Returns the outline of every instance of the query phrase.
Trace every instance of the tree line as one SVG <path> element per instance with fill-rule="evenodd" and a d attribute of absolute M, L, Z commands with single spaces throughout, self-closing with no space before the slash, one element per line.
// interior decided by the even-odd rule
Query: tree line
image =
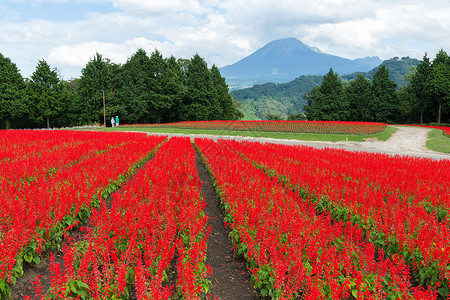
<path fill-rule="evenodd" d="M 405 76 L 408 83 L 406 86 L 398 88 L 396 82 L 389 78 L 389 70 L 384 64 L 374 73 L 372 82 L 362 74 L 358 74 L 356 78 L 344 84 L 337 73 L 331 69 L 323 78 L 321 85 L 314 87 L 310 92 L 305 94 L 306 103 L 304 110 L 308 120 L 355 121 L 398 123 L 450 123 L 450 58 L 444 50 L 440 50 L 432 61 L 425 55 L 418 65 L 410 74 Z"/>
<path fill-rule="evenodd" d="M 136 124 L 176 122 L 186 120 L 234 120 L 242 117 L 242 113 L 238 110 L 234 101 L 228 91 L 228 87 L 218 68 L 214 65 L 209 69 L 203 58 L 196 54 L 190 59 L 177 59 L 172 56 L 165 59 L 158 50 L 153 51 L 149 57 L 143 49 L 139 49 L 122 65 L 114 63 L 97 52 L 81 71 L 81 77 L 67 81 L 61 79 L 56 68 L 52 68 L 44 59 L 40 60 L 30 78 L 23 78 L 15 64 L 8 58 L 0 54 L 0 128 L 28 128 L 57 127 L 96 124 L 104 124 L 104 108 L 106 115 L 106 123 L 112 117 L 118 115 L 121 123 Z"/>

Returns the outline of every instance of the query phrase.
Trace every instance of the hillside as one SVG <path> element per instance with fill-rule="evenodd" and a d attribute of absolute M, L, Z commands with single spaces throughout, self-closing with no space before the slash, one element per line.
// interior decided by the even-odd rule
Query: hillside
<path fill-rule="evenodd" d="M 420 61 L 414 58 L 406 57 L 398 58 L 400 57 L 395 57 L 388 60 L 383 61 L 380 65 L 385 65 L 389 69 L 390 75 L 389 77 L 394 81 L 400 86 L 407 86 L 408 81 L 403 77 L 408 74 L 411 73 L 411 69 L 417 67 Z M 366 73 L 362 73 L 369 79 L 372 80 L 375 73 L 378 70 L 379 66 Z M 351 80 L 356 78 L 359 73 L 357 72 L 351 74 L 340 76 L 346 80 Z"/>
<path fill-rule="evenodd" d="M 231 95 L 242 104 L 241 110 L 244 114 L 246 119 L 266 119 L 268 114 L 278 115 L 285 119 L 289 114 L 297 114 L 303 112 L 303 106 L 307 103 L 303 98 L 306 93 L 310 92 L 313 87 L 320 85 L 323 79 L 323 75 L 317 76 L 309 75 L 311 76 L 301 76 L 290 82 L 279 84 L 271 83 L 267 83 L 260 85 L 256 85 L 250 88 L 241 89 L 232 91 Z M 411 72 L 411 68 L 418 66 L 419 60 L 407 57 L 400 58 L 396 57 L 385 61 L 381 63 L 386 65 L 390 72 L 390 78 L 396 82 L 400 86 L 404 86 L 408 83 L 404 78 L 405 75 Z M 340 76 L 344 82 L 354 79 L 360 73 L 362 73 L 371 80 L 378 67 L 376 67 L 366 73 L 362 72 L 357 72 L 350 74 Z"/>
<path fill-rule="evenodd" d="M 366 72 L 379 65 L 382 61 L 377 57 L 372 57 L 360 58 L 352 60 L 324 53 L 318 49 L 305 44 L 294 38 L 287 38 L 273 41 L 241 60 L 231 65 L 220 68 L 221 75 L 225 77 L 230 88 L 235 89 L 240 87 L 269 82 L 282 83 L 290 81 L 302 75 L 322 75 L 328 72 L 331 66 L 338 74 L 348 74 L 356 72 Z"/>

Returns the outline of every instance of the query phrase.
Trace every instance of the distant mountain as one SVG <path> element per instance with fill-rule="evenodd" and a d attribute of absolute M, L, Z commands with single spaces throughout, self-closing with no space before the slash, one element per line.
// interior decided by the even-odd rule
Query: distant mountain
<path fill-rule="evenodd" d="M 233 64 L 221 68 L 220 71 L 223 77 L 225 77 L 230 88 L 249 86 L 259 83 L 271 82 L 280 83 L 290 81 L 302 75 L 323 75 L 327 73 L 331 66 L 335 72 L 342 74 L 348 74 L 356 72 L 366 72 L 379 65 L 382 61 L 377 57 L 369 57 L 352 60 L 324 53 L 318 49 L 305 44 L 294 38 L 289 38 L 272 41 L 252 54 Z"/>
<path fill-rule="evenodd" d="M 323 75 L 301 76 L 290 82 L 278 84 L 272 83 L 267 83 L 247 88 L 232 91 L 231 95 L 242 104 L 241 110 L 244 114 L 246 119 L 264 119 L 269 115 L 278 115 L 285 118 L 290 114 L 297 114 L 303 112 L 303 106 L 307 103 L 303 98 L 304 94 L 310 92 L 313 87 L 320 85 L 323 79 Z M 386 65 L 390 73 L 390 78 L 396 82 L 400 87 L 408 84 L 403 75 L 409 74 L 412 68 L 417 67 L 420 61 L 416 59 L 407 57 L 400 58 L 396 57 L 395 58 L 383 61 L 381 65 Z M 348 81 L 357 77 L 360 72 L 356 72 L 348 75 L 341 75 L 342 81 Z M 374 73 L 378 70 L 379 66 L 367 72 L 362 73 L 372 81 Z"/>

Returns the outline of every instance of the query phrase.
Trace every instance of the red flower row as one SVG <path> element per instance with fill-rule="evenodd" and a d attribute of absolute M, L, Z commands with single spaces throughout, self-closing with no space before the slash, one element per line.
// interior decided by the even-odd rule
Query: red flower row
<path fill-rule="evenodd" d="M 97 299 L 107 299 L 130 296 L 130 285 L 135 283 L 137 299 L 167 299 L 172 295 L 171 276 L 171 263 L 175 262 L 175 250 L 178 254 L 176 284 L 178 289 L 177 293 L 187 299 L 197 299 L 207 283 L 206 278 L 208 269 L 205 262 L 207 234 L 205 230 L 207 218 L 203 212 L 204 205 L 200 196 L 201 184 L 198 178 L 195 163 L 196 154 L 188 138 L 172 138 L 160 148 L 153 158 L 122 187 L 121 191 L 113 194 L 110 209 L 103 200 L 99 210 L 94 212 L 91 221 L 92 228 L 86 228 L 87 235 L 81 237 L 82 240 L 65 247 L 64 270 L 59 270 L 55 263 L 52 279 L 52 287 L 48 294 L 60 298 L 87 296 Z"/>
<path fill-rule="evenodd" d="M 8 283 L 14 283 L 17 277 L 21 277 L 23 261 L 39 263 L 39 255 L 44 249 L 61 240 L 64 229 L 73 226 L 90 214 L 90 206 L 101 198 L 101 194 L 105 195 L 109 186 L 114 185 L 131 171 L 133 166 L 143 160 L 147 154 L 166 138 L 164 137 L 148 137 L 144 134 L 102 133 L 77 132 L 67 133 L 68 141 L 58 131 L 43 131 L 39 132 L 27 132 L 31 141 L 27 145 L 33 145 L 40 140 L 53 142 L 52 151 L 40 151 L 42 167 L 33 162 L 36 157 L 27 155 L 15 159 L 1 161 L 5 171 L 8 167 L 11 173 L 17 170 L 16 163 L 22 162 L 25 156 L 29 158 L 29 163 L 20 163 L 22 175 L 7 174 L 1 179 L 0 214 L 0 282 L 4 288 L 0 290 L 0 294 L 9 295 Z M 4 140 L 15 136 L 6 130 L 0 134 Z M 20 136 L 22 131 L 13 131 Z M 59 146 L 53 139 L 59 139 Z M 84 142 L 92 139 L 92 144 Z M 9 151 L 14 152 L 15 146 Z M 14 139 L 10 144 L 14 146 Z"/>
<path fill-rule="evenodd" d="M 393 255 L 391 259 L 385 257 L 382 249 L 376 249 L 373 244 L 365 241 L 363 231 L 352 224 L 333 220 L 330 214 L 324 213 L 318 214 L 311 202 L 294 194 L 291 189 L 272 179 L 231 150 L 234 147 L 222 142 L 218 144 L 206 139 L 196 139 L 196 143 L 200 149 L 216 181 L 216 186 L 228 213 L 227 222 L 232 231 L 231 235 L 237 246 L 237 251 L 245 257 L 262 294 L 269 294 L 275 298 L 288 299 L 302 296 L 306 299 L 344 299 L 350 296 L 372 299 L 380 299 L 395 296 L 407 299 L 435 299 L 435 293 L 418 288 L 412 288 L 409 281 L 409 271 L 401 255 Z"/>
<path fill-rule="evenodd" d="M 261 132 L 283 132 L 306 133 L 335 134 L 368 135 L 378 133 L 386 129 L 387 124 L 383 123 L 359 122 L 327 121 L 185 121 L 176 123 L 158 124 L 130 125 L 127 126 L 137 126 L 160 127 L 174 128 L 191 129 L 204 129 L 228 131 L 233 130 L 238 130 Z"/>
<path fill-rule="evenodd" d="M 415 278 L 424 286 L 440 287 L 440 295 L 447 295 L 450 277 L 450 236 L 448 212 L 450 208 L 450 160 L 438 161 L 404 157 L 392 157 L 387 155 L 350 152 L 342 150 L 328 149 L 319 150 L 302 146 L 288 146 L 242 142 L 226 141 L 226 145 L 247 157 L 253 162 L 287 183 L 305 197 L 309 197 L 318 211 L 330 213 L 334 220 L 353 224 L 364 230 L 367 240 L 391 255 L 401 255 L 413 269 Z"/>

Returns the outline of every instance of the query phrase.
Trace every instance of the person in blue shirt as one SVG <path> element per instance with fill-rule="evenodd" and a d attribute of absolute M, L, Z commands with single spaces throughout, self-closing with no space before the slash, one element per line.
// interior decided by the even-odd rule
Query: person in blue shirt
<path fill-rule="evenodd" d="M 120 117 L 116 116 L 115 121 L 115 126 L 119 126 L 119 118 Z"/>

